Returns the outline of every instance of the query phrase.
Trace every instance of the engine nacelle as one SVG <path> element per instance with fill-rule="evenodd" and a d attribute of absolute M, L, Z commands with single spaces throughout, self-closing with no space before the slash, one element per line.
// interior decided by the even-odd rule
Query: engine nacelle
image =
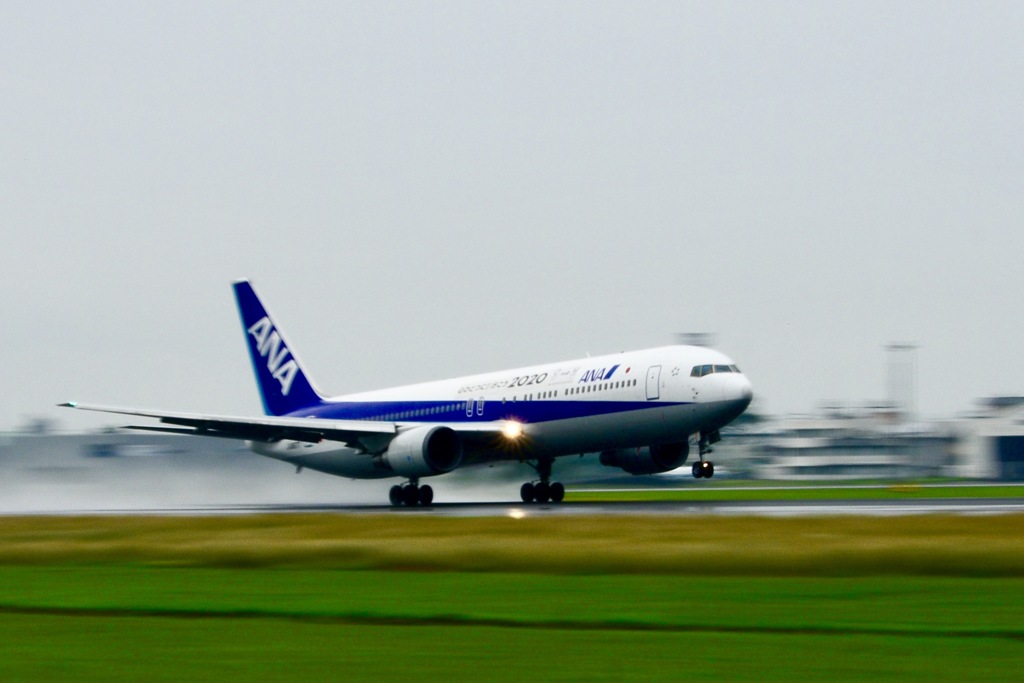
<path fill-rule="evenodd" d="M 455 469 L 461 464 L 463 456 L 462 442 L 457 433 L 449 427 L 437 426 L 433 427 L 419 427 L 399 433 L 391 442 L 384 456 L 385 464 L 398 475 L 413 478 L 447 473 Z"/>
<path fill-rule="evenodd" d="M 641 448 L 615 450 L 602 452 L 600 456 L 600 463 L 605 466 L 620 468 L 633 475 L 643 475 L 661 473 L 675 469 L 684 464 L 688 456 L 689 448 L 688 441 L 683 443 L 665 444 Z"/>

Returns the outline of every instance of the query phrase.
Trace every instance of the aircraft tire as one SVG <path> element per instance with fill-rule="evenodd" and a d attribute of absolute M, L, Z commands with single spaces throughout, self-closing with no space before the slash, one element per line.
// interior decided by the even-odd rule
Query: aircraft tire
<path fill-rule="evenodd" d="M 550 487 L 548 483 L 544 482 L 540 482 L 534 486 L 534 498 L 539 503 L 544 503 L 548 501 L 550 497 Z"/>
<path fill-rule="evenodd" d="M 699 479 L 703 477 L 703 472 L 701 467 L 701 463 L 697 462 L 692 464 L 692 473 L 694 478 Z"/>
<path fill-rule="evenodd" d="M 533 484 L 529 482 L 522 484 L 520 491 L 521 498 L 524 503 L 528 503 L 533 502 L 535 493 L 535 488 Z"/>
<path fill-rule="evenodd" d="M 417 505 L 419 501 L 419 491 L 418 487 L 412 484 L 409 484 L 402 488 L 402 495 L 404 504 L 410 507 L 413 507 Z"/>
<path fill-rule="evenodd" d="M 393 485 L 389 492 L 389 499 L 392 506 L 399 507 L 403 502 L 403 498 L 402 487 L 399 485 Z"/>
<path fill-rule="evenodd" d="M 704 477 L 709 478 L 714 477 L 714 464 L 709 461 L 708 460 L 706 469 L 704 473 Z"/>
<path fill-rule="evenodd" d="M 423 506 L 430 506 L 432 503 L 434 494 L 431 486 L 427 485 L 424 485 L 419 488 L 419 503 Z"/>
<path fill-rule="evenodd" d="M 559 482 L 554 482 L 550 485 L 549 492 L 551 501 L 558 504 L 564 500 L 565 493 L 565 489 L 563 484 Z"/>

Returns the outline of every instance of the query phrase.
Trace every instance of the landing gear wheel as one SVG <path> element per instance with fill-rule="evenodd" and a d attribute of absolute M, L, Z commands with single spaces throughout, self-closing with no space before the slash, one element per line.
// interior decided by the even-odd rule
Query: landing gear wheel
<path fill-rule="evenodd" d="M 705 468 L 704 475 L 705 478 L 710 478 L 714 476 L 714 466 L 712 462 L 708 461 Z"/>
<path fill-rule="evenodd" d="M 405 485 L 402 490 L 403 501 L 405 505 L 412 507 L 417 505 L 419 501 L 419 491 L 418 487 L 412 484 Z"/>
<path fill-rule="evenodd" d="M 692 473 L 694 478 L 699 479 L 703 477 L 703 471 L 701 465 L 701 463 L 697 462 L 692 465 Z"/>
<path fill-rule="evenodd" d="M 533 502 L 535 494 L 535 488 L 533 484 L 529 482 L 522 484 L 520 492 L 523 502 L 528 503 Z"/>
<path fill-rule="evenodd" d="M 433 500 L 433 491 L 431 486 L 427 485 L 424 485 L 419 488 L 419 503 L 423 506 L 430 506 Z"/>
<path fill-rule="evenodd" d="M 399 507 L 403 502 L 403 496 L 402 487 L 398 485 L 393 485 L 389 492 L 389 499 L 392 506 Z"/>
<path fill-rule="evenodd" d="M 550 483 L 549 492 L 551 501 L 555 503 L 559 503 L 563 501 L 565 493 L 565 489 L 563 484 L 559 482 Z"/>
<path fill-rule="evenodd" d="M 554 459 L 550 457 L 541 457 L 534 463 L 527 462 L 536 472 L 540 480 L 539 482 L 529 482 L 521 486 L 521 496 L 524 502 L 533 502 L 544 503 L 550 501 L 558 503 L 564 499 L 565 490 L 561 483 L 551 481 L 552 466 Z"/>

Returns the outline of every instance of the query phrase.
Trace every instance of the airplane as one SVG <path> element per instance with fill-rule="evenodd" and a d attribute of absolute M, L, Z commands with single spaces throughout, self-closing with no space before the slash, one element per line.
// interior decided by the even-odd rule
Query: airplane
<path fill-rule="evenodd" d="M 241 439 L 255 453 L 309 469 L 354 479 L 401 478 L 405 483 L 391 486 L 388 501 L 394 506 L 432 505 L 434 493 L 421 479 L 449 473 L 461 467 L 514 460 L 532 466 L 538 476 L 520 487 L 523 503 L 559 503 L 565 498 L 564 484 L 552 480 L 552 465 L 558 457 L 599 452 L 600 463 L 636 475 L 662 473 L 681 467 L 688 459 L 691 437 L 695 437 L 699 459 L 692 464 L 692 475 L 699 479 L 714 476 L 714 464 L 705 458 L 720 439 L 720 430 L 743 413 L 753 399 L 750 381 L 727 356 L 710 348 L 679 345 L 606 355 L 327 398 L 316 388 L 280 328 L 246 279 L 232 285 L 265 415 L 260 418 L 114 407 L 67 402 L 62 407 L 157 419 L 162 425 L 132 425 L 129 429 Z"/>

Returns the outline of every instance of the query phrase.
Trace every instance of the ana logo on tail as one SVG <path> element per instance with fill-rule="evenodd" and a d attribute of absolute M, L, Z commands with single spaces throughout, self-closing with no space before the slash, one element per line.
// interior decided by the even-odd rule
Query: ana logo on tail
<path fill-rule="evenodd" d="M 288 348 L 284 345 L 280 335 L 274 328 L 269 318 L 266 316 L 248 328 L 248 334 L 254 338 L 257 349 L 261 357 L 266 358 L 267 368 L 273 378 L 280 382 L 282 394 L 288 396 L 294 378 L 298 373 L 299 367 L 293 358 L 288 358 L 290 354 Z"/>

